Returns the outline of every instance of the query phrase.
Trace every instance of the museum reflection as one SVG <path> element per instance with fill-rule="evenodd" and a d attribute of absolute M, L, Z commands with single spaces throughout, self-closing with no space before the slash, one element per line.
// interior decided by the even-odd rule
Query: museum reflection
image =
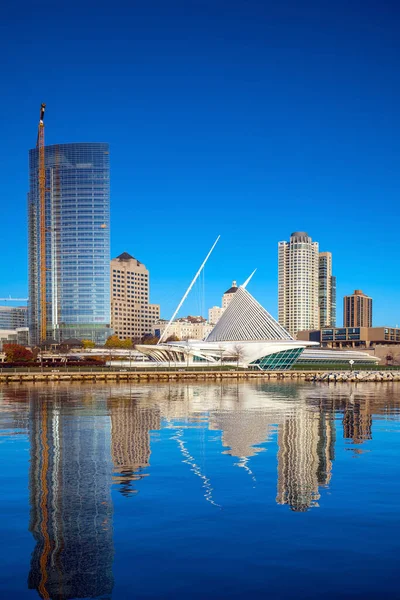
<path fill-rule="evenodd" d="M 36 589 L 41 597 L 59 600 L 88 597 L 111 598 L 113 587 L 113 489 L 129 500 L 146 487 L 146 477 L 151 477 L 152 438 L 173 440 L 176 450 L 173 461 L 187 463 L 189 474 L 200 478 L 199 489 L 207 502 L 219 507 L 218 470 L 202 469 L 197 447 L 192 445 L 188 430 L 216 432 L 205 446 L 205 451 L 221 452 L 236 459 L 225 463 L 234 478 L 232 496 L 241 479 L 235 477 L 236 469 L 245 468 L 255 480 L 264 463 L 257 458 L 267 449 L 276 452 L 276 503 L 297 512 L 304 512 L 320 505 L 322 489 L 328 487 L 334 475 L 335 449 L 341 436 L 345 447 L 362 460 L 363 447 L 373 438 L 373 421 L 382 418 L 399 418 L 398 388 L 385 386 L 380 397 L 369 393 L 368 385 L 347 386 L 249 385 L 165 385 L 158 386 L 75 386 L 17 387 L 0 390 L 0 401 L 3 426 L 17 434 L 28 432 L 30 445 L 29 487 L 31 508 L 29 527 L 35 541 L 28 579 L 29 589 Z"/>

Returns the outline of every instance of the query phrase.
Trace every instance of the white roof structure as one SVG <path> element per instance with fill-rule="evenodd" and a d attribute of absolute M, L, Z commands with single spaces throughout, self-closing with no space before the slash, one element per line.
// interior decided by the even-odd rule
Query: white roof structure
<path fill-rule="evenodd" d="M 204 341 L 192 340 L 177 342 L 162 343 L 154 346 L 146 345 L 135 346 L 139 351 L 158 362 L 167 362 L 193 364 L 206 363 L 215 365 L 224 362 L 235 361 L 239 366 L 246 367 L 252 364 L 257 365 L 259 361 L 270 360 L 265 368 L 287 369 L 291 365 L 306 347 L 316 345 L 314 342 L 297 341 L 261 306 L 245 288 L 252 276 L 238 288 L 219 321 Z M 264 365 L 257 367 L 264 369 Z"/>
<path fill-rule="evenodd" d="M 233 298 L 216 325 L 205 340 L 209 342 L 238 341 L 236 342 L 270 340 L 283 341 L 293 340 L 292 336 L 257 302 L 245 288 L 244 286 L 240 286 L 235 293 Z"/>

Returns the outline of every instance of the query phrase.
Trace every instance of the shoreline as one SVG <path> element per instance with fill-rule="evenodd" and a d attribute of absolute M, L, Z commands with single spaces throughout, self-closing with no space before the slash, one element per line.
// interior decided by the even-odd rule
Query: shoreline
<path fill-rule="evenodd" d="M 268 372 L 246 371 L 164 371 L 155 372 L 141 371 L 128 372 L 124 371 L 98 372 L 25 372 L 0 373 L 0 385 L 12 383 L 83 382 L 107 383 L 132 382 L 136 383 L 173 381 L 177 382 L 190 381 L 217 381 L 226 380 L 249 381 L 286 381 L 291 380 L 309 382 L 344 383 L 349 382 L 400 382 L 400 371 L 352 371 L 339 371 L 331 372 L 314 370 L 316 371 L 272 371 Z"/>

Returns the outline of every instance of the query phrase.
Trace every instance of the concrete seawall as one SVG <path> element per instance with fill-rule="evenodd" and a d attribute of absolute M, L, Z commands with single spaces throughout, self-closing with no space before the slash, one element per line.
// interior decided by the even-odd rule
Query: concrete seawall
<path fill-rule="evenodd" d="M 0 374 L 0 384 L 32 382 L 93 382 L 106 383 L 132 382 L 136 383 L 145 382 L 172 381 L 216 381 L 227 380 L 248 381 L 291 380 L 296 381 L 337 383 L 362 381 L 379 382 L 400 381 L 400 371 L 369 372 L 345 372 L 296 371 L 274 372 L 244 371 L 217 371 L 160 371 L 154 372 L 142 371 L 128 372 L 124 371 L 78 372 L 4 372 Z"/>

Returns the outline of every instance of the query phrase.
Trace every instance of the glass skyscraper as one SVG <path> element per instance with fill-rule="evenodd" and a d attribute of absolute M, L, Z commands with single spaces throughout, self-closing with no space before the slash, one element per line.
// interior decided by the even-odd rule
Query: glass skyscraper
<path fill-rule="evenodd" d="M 45 198 L 46 292 L 46 319 L 47 325 L 46 338 L 62 342 L 69 338 L 90 339 L 101 345 L 110 334 L 110 277 L 109 273 L 110 257 L 110 202 L 109 145 L 104 143 L 76 143 L 45 146 L 46 192 Z M 29 308 L 28 317 L 32 345 L 40 343 L 43 336 L 40 330 L 41 291 L 40 282 L 40 205 L 38 168 L 39 152 L 37 148 L 29 151 L 30 187 L 28 197 Z"/>

